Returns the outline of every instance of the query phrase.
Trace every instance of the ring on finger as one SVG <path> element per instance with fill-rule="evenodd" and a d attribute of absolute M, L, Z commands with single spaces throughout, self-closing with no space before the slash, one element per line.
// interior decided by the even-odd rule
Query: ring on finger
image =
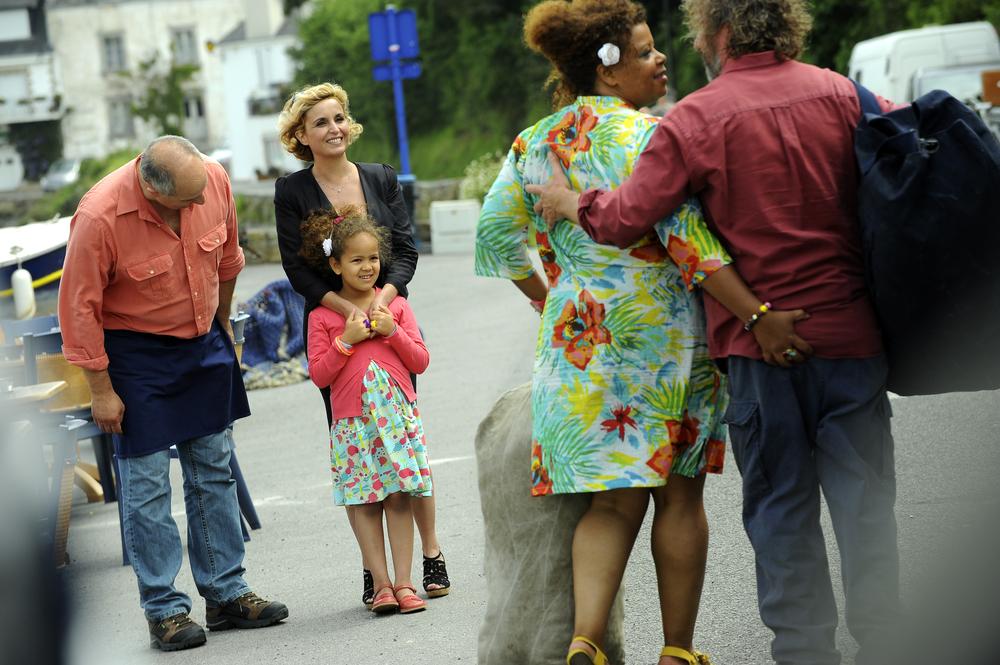
<path fill-rule="evenodd" d="M 795 348 L 789 347 L 782 352 L 782 355 L 789 359 L 793 359 L 798 356 L 798 352 Z"/>

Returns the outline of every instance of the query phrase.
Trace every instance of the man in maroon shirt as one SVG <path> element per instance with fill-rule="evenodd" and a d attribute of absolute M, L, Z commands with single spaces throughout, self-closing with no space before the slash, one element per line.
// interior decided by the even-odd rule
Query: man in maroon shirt
<path fill-rule="evenodd" d="M 834 642 L 837 617 L 820 518 L 820 489 L 827 500 L 840 551 L 848 628 L 860 646 L 856 663 L 875 664 L 898 611 L 898 558 L 894 512 L 895 486 L 889 403 L 885 393 L 886 369 L 879 332 L 864 284 L 857 216 L 853 131 L 861 112 L 853 84 L 841 75 L 796 61 L 812 23 L 803 0 L 686 0 L 684 8 L 712 82 L 681 101 L 661 122 L 631 176 L 617 191 L 573 193 L 558 168 L 549 184 L 526 188 L 541 197 L 536 207 L 551 222 L 564 216 L 577 221 L 596 240 L 625 247 L 643 236 L 691 195 L 700 197 L 712 230 L 727 246 L 735 263 L 704 281 L 710 352 L 729 366 L 731 403 L 727 415 L 734 454 L 743 478 L 744 524 L 755 552 L 760 614 L 773 633 L 772 656 L 781 665 L 836 665 L 841 659 Z M 736 269 L 756 295 L 782 310 L 804 310 L 809 314 L 766 345 L 759 330 L 790 319 L 760 314 L 763 302 L 722 287 Z"/>

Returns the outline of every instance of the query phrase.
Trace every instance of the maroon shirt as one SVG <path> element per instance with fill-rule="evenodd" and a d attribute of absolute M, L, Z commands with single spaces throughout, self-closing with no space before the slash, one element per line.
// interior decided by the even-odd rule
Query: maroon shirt
<path fill-rule="evenodd" d="M 881 339 L 865 287 L 856 210 L 857 173 L 853 150 L 853 132 L 861 113 L 853 83 L 836 73 L 795 61 L 779 61 L 773 52 L 762 52 L 727 61 L 720 76 L 704 88 L 684 98 L 660 123 L 629 179 L 614 191 L 586 191 L 579 200 L 580 225 L 597 241 L 625 247 L 636 241 L 691 196 L 699 196 L 711 229 L 727 245 L 739 273 L 758 297 L 783 310 L 803 308 L 812 318 L 796 324 L 796 331 L 813 346 L 816 356 L 831 358 L 868 357 L 881 353 Z M 732 355 L 762 358 L 758 344 L 737 318 L 706 294 L 709 350 L 715 359 Z M 892 103 L 879 99 L 886 111 Z"/>

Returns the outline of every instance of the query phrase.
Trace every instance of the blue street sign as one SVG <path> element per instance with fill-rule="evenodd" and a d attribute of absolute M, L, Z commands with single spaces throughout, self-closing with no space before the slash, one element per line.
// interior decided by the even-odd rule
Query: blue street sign
<path fill-rule="evenodd" d="M 402 80 L 408 78 L 415 78 L 421 74 L 420 64 L 415 62 L 402 62 L 403 58 L 415 58 L 419 53 L 417 38 L 415 13 L 411 10 L 397 11 L 393 5 L 387 5 L 385 12 L 369 13 L 369 27 L 372 58 L 377 62 L 388 60 L 389 64 L 379 64 L 374 67 L 373 74 L 375 80 L 391 80 L 393 85 L 397 131 L 399 145 L 401 173 L 399 180 L 410 182 L 411 177 Z"/>
<path fill-rule="evenodd" d="M 400 78 L 407 79 L 418 78 L 422 72 L 420 62 L 412 62 L 410 63 L 400 63 Z M 392 66 L 388 64 L 382 64 L 373 66 L 373 76 L 376 81 L 388 81 L 393 79 Z"/>
<path fill-rule="evenodd" d="M 419 53 L 416 24 L 416 16 L 413 10 L 392 11 L 395 18 L 395 41 L 390 37 L 389 10 L 385 12 L 378 12 L 369 14 L 370 45 L 372 58 L 376 62 L 390 60 L 393 56 L 403 59 L 418 57 Z"/>

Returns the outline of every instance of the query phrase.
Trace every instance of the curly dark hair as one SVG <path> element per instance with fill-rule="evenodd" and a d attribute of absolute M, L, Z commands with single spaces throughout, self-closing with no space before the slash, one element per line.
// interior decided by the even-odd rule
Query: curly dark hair
<path fill-rule="evenodd" d="M 529 48 L 547 58 L 554 67 L 547 82 L 557 84 L 553 94 L 553 105 L 557 108 L 566 104 L 579 95 L 592 94 L 596 79 L 596 69 L 600 62 L 598 51 L 604 43 L 613 43 L 621 49 L 623 59 L 636 56 L 630 47 L 632 28 L 646 21 L 646 12 L 643 6 L 631 0 L 545 0 L 532 8 L 524 17 L 523 38 Z"/>
<path fill-rule="evenodd" d="M 806 0 L 683 0 L 682 4 L 691 39 L 700 37 L 709 44 L 725 25 L 729 27 L 728 57 L 737 58 L 748 54 L 774 50 L 779 59 L 792 60 L 798 57 L 804 49 L 806 38 L 813 24 Z"/>
<path fill-rule="evenodd" d="M 391 260 L 391 233 L 355 206 L 343 206 L 338 210 L 327 210 L 315 211 L 302 223 L 300 228 L 302 243 L 299 253 L 309 266 L 320 272 L 332 271 L 329 258 L 340 258 L 344 251 L 344 246 L 349 239 L 360 233 L 368 233 L 377 240 L 379 248 L 379 257 L 382 270 Z M 324 253 L 323 244 L 328 237 L 331 241 L 331 253 L 329 257 Z"/>

